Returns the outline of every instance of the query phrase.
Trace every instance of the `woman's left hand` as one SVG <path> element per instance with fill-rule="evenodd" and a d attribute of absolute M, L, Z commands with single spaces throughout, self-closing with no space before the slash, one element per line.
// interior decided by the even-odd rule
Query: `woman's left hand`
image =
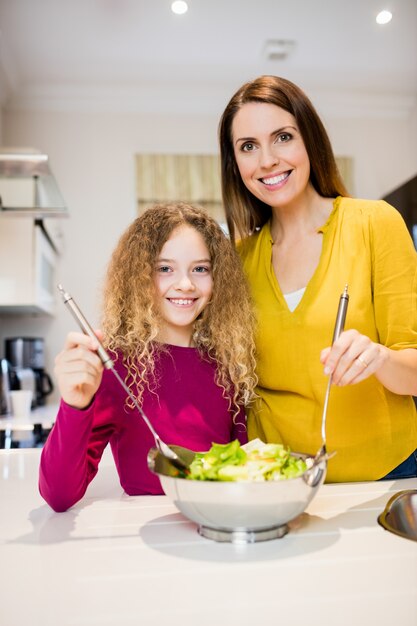
<path fill-rule="evenodd" d="M 361 334 L 356 330 L 352 329 L 343 332 L 331 347 L 324 349 L 321 353 L 320 359 L 324 366 L 324 373 L 327 375 L 333 374 L 332 382 L 338 386 L 342 386 L 359 383 L 377 372 L 385 362 L 388 357 L 388 348 L 372 341 L 366 336 Z"/>

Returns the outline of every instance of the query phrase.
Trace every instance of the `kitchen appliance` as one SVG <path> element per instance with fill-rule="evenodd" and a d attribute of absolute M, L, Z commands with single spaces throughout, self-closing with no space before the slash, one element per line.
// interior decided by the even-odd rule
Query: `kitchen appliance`
<path fill-rule="evenodd" d="M 0 293 L 0 308 L 2 313 L 12 314 L 17 313 L 42 313 L 53 314 L 55 310 L 55 271 L 57 260 L 57 253 L 41 220 L 17 219 L 11 216 L 1 217 L 0 238 L 0 279 L 2 286 Z"/>
<path fill-rule="evenodd" d="M 11 409 L 10 397 L 11 383 L 11 378 L 12 374 L 10 365 L 6 359 L 2 358 L 0 361 L 0 415 L 10 413 Z"/>
<path fill-rule="evenodd" d="M 31 404 L 32 409 L 37 406 L 36 399 L 36 380 L 34 371 L 30 368 L 18 368 L 12 367 L 11 388 L 12 391 L 16 390 L 20 390 L 29 391 L 32 399 Z"/>
<path fill-rule="evenodd" d="M 44 342 L 43 338 L 31 337 L 14 337 L 5 339 L 5 353 L 7 361 L 9 362 L 15 375 L 11 388 L 16 389 L 30 389 L 33 393 L 33 397 L 32 408 L 45 405 L 47 396 L 52 392 L 54 387 L 51 378 L 44 368 L 45 363 L 44 350 Z"/>
<path fill-rule="evenodd" d="M 43 369 L 45 364 L 44 361 L 44 340 L 40 338 L 26 337 L 14 337 L 5 339 L 5 358 L 16 368 L 22 368 Z"/>

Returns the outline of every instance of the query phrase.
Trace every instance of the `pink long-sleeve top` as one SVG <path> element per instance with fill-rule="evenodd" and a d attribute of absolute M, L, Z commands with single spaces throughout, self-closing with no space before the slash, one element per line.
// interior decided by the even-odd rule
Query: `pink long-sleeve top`
<path fill-rule="evenodd" d="M 147 468 L 147 456 L 149 449 L 155 445 L 152 435 L 137 410 L 125 406 L 126 394 L 110 370 L 104 370 L 101 384 L 92 403 L 87 409 L 79 410 L 71 407 L 62 401 L 55 423 L 42 451 L 39 476 L 39 487 L 41 495 L 55 511 L 65 511 L 82 498 L 89 484 L 97 473 L 100 460 L 106 445 L 110 443 L 122 487 L 128 495 L 163 494 L 159 478 Z M 214 443 L 226 443 L 237 438 L 242 444 L 247 441 L 244 410 L 234 419 L 227 400 L 223 396 L 223 391 L 215 382 L 215 363 L 202 359 L 195 348 L 169 346 L 167 352 L 163 352 L 157 357 L 155 375 L 157 381 L 155 393 L 146 389 L 143 395 L 142 408 L 165 443 L 181 445 L 195 451 L 205 451 Z M 120 358 L 115 365 L 119 373 L 125 380 L 126 370 Z"/>

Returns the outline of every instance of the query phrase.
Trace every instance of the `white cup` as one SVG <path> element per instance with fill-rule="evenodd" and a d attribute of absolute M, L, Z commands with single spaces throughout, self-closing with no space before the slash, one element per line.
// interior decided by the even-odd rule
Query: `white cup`
<path fill-rule="evenodd" d="M 32 394 L 32 390 L 15 390 L 10 392 L 12 415 L 15 417 L 29 417 L 31 410 Z"/>

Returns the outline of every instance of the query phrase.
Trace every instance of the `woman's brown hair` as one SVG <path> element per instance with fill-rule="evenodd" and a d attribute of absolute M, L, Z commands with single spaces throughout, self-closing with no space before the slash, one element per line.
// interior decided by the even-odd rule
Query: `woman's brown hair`
<path fill-rule="evenodd" d="M 155 301 L 155 266 L 162 247 L 177 227 L 189 225 L 201 234 L 210 253 L 213 281 L 213 291 L 211 300 L 194 324 L 194 343 L 203 358 L 215 359 L 217 366 L 217 381 L 237 413 L 238 405 L 247 404 L 252 399 L 256 382 L 253 333 L 254 319 L 248 289 L 237 253 L 217 222 L 203 210 L 184 203 L 169 203 L 152 206 L 134 221 L 121 237 L 109 263 L 104 291 L 103 324 L 107 347 L 122 358 L 128 370 L 130 387 L 138 390 L 139 401 L 146 386 L 152 390 L 155 356 L 164 346 L 155 341 L 162 323 Z"/>
<path fill-rule="evenodd" d="M 310 181 L 316 191 L 323 197 L 335 197 L 339 195 L 348 195 L 338 170 L 329 138 L 322 122 L 311 102 L 300 88 L 284 78 L 273 76 L 262 76 L 243 85 L 230 100 L 220 120 L 219 131 L 223 201 L 229 230 L 232 241 L 234 242 L 236 230 L 241 237 L 246 237 L 269 220 L 271 213 L 271 208 L 251 194 L 242 181 L 235 159 L 232 136 L 232 126 L 235 115 L 244 104 L 251 102 L 274 104 L 293 115 L 303 140 L 310 162 Z"/>

